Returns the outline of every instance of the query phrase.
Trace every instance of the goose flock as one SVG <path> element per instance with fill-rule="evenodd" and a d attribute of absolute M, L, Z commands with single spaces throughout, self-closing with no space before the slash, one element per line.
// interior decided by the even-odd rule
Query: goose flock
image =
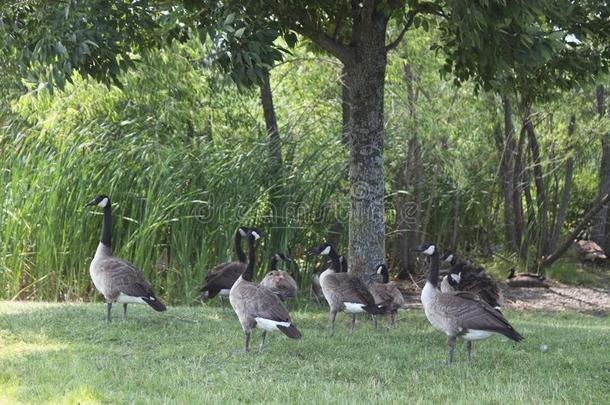
<path fill-rule="evenodd" d="M 423 244 L 414 250 L 430 258 L 430 268 L 427 280 L 421 294 L 421 299 L 426 317 L 433 327 L 447 336 L 448 346 L 448 364 L 452 363 L 457 338 L 466 339 L 468 360 L 471 360 L 472 342 L 497 333 L 519 343 L 523 338 L 510 324 L 501 312 L 502 296 L 498 284 L 482 270 L 465 261 L 459 262 L 453 252 L 447 251 L 441 256 L 435 244 Z M 280 264 L 293 261 L 280 252 L 271 257 L 271 269 L 259 284 L 253 281 L 256 258 L 256 243 L 264 234 L 256 228 L 240 226 L 235 233 L 235 250 L 238 260 L 220 264 L 207 273 L 201 291 L 203 300 L 228 297 L 244 333 L 244 351 L 249 352 L 252 331 L 259 328 L 262 332 L 260 348 L 262 349 L 268 332 L 280 332 L 292 339 L 299 339 L 302 335 L 290 316 L 286 301 L 296 296 L 299 286 L 289 273 L 279 268 Z M 348 271 L 346 258 L 340 255 L 331 244 L 325 243 L 309 250 L 310 255 L 326 256 L 329 260 L 326 268 L 312 279 L 312 285 L 329 304 L 330 328 L 334 334 L 337 314 L 341 312 L 351 315 L 351 331 L 355 328 L 357 314 L 367 314 L 373 317 L 376 328 L 379 315 L 390 314 L 390 325 L 395 325 L 397 311 L 404 305 L 404 298 L 397 286 L 389 281 L 389 269 L 381 262 L 369 276 L 381 276 L 381 281 L 366 281 Z M 165 311 L 166 307 L 156 296 L 152 287 L 140 270 L 126 260 L 113 256 L 111 242 L 112 226 L 111 199 L 106 195 L 100 195 L 85 205 L 103 208 L 102 236 L 90 266 L 90 273 L 94 286 L 104 297 L 107 304 L 107 321 L 111 322 L 112 303 L 123 303 L 123 316 L 127 318 L 127 304 L 147 304 L 156 311 Z M 451 265 L 450 273 L 439 283 L 439 269 L 441 259 Z M 248 248 L 247 256 L 241 245 L 245 238 Z"/>

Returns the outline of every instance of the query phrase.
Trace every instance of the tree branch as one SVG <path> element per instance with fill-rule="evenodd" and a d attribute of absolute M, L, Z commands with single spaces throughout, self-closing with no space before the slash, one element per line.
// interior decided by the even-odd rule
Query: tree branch
<path fill-rule="evenodd" d="M 572 244 L 574 240 L 578 235 L 585 227 L 588 223 L 597 213 L 600 210 L 610 201 L 610 194 L 606 194 L 604 197 L 599 200 L 590 210 L 581 221 L 575 228 L 568 236 L 566 240 L 550 255 L 544 259 L 541 265 L 543 267 L 547 267 L 553 263 L 563 255 Z"/>
<path fill-rule="evenodd" d="M 403 38 L 406 33 L 413 23 L 414 19 L 418 12 L 417 10 L 413 10 L 408 13 L 407 21 L 406 19 L 405 24 L 403 28 L 396 39 L 386 46 L 386 51 L 389 51 L 395 48 L 396 48 Z"/>
<path fill-rule="evenodd" d="M 322 32 L 311 31 L 301 27 L 296 26 L 292 28 L 298 33 L 308 38 L 321 48 L 333 55 L 343 62 L 346 62 L 351 56 L 350 48 L 346 45 L 334 39 Z"/>

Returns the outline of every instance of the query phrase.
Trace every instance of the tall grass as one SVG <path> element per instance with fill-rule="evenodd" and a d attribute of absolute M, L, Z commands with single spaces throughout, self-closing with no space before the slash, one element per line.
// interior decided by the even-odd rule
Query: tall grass
<path fill-rule="evenodd" d="M 124 89 L 108 88 L 78 78 L 60 95 L 41 94 L 25 96 L 13 105 L 12 121 L 0 133 L 0 298 L 51 300 L 93 299 L 98 295 L 93 291 L 87 270 L 101 230 L 101 213 L 83 205 L 100 192 L 109 194 L 113 201 L 113 242 L 116 254 L 137 264 L 169 303 L 191 303 L 196 299 L 204 274 L 214 265 L 233 257 L 233 233 L 239 224 L 256 225 L 277 235 L 275 246 L 264 240 L 260 251 L 265 264 L 273 251 L 282 250 L 299 257 L 304 249 L 324 237 L 329 216 L 346 217 L 344 198 L 336 189 L 344 177 L 344 149 L 338 139 L 339 127 L 332 117 L 316 130 L 312 124 L 313 115 L 298 115 L 299 122 L 291 122 L 289 112 L 283 122 L 285 176 L 275 179 L 267 171 L 265 133 L 256 91 L 239 93 L 233 88 L 220 86 L 186 60 L 180 49 L 158 53 L 143 60 L 136 71 L 123 76 Z M 287 210 L 279 212 L 270 207 L 267 190 L 269 182 L 281 181 Z M 304 110 L 324 107 L 319 97 L 315 106 L 303 106 Z M 277 88 L 280 108 L 282 88 Z M 306 135 L 310 142 L 300 141 Z"/>

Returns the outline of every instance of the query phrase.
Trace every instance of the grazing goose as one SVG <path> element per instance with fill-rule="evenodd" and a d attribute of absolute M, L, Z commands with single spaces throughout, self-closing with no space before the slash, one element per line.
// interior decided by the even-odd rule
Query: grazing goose
<path fill-rule="evenodd" d="M 248 233 L 249 256 L 248 263 L 244 271 L 230 289 L 229 300 L 239 320 L 245 335 L 245 351 L 249 352 L 249 344 L 252 328 L 262 329 L 262 340 L 260 346 L 262 351 L 267 332 L 279 331 L 294 339 L 300 338 L 301 334 L 291 321 L 288 311 L 280 299 L 271 291 L 252 282 L 255 259 L 255 241 L 261 236 L 254 229 Z"/>
<path fill-rule="evenodd" d="M 535 273 L 528 272 L 516 273 L 514 268 L 511 268 L 508 275 L 507 280 L 507 284 L 511 287 L 541 288 L 548 288 L 549 286 L 544 282 L 546 277 Z"/>
<path fill-rule="evenodd" d="M 479 297 L 497 310 L 501 310 L 501 306 L 503 302 L 503 296 L 498 284 L 495 280 L 488 275 L 482 267 L 477 267 L 470 262 L 466 261 L 457 262 L 456 256 L 448 250 L 440 259 L 451 264 L 451 268 L 450 273 L 443 278 L 441 284 L 440 288 L 442 292 L 462 291 L 469 292 Z"/>
<path fill-rule="evenodd" d="M 374 298 L 377 305 L 381 305 L 387 307 L 390 312 L 392 327 L 395 323 L 395 320 L 398 309 L 401 308 L 404 303 L 404 297 L 396 285 L 392 283 L 389 283 L 389 273 L 386 264 L 380 264 L 377 268 L 376 274 L 381 275 L 383 280 L 382 283 L 373 282 L 369 287 L 369 289 Z M 375 325 L 377 325 L 377 318 L 375 318 Z"/>
<path fill-rule="evenodd" d="M 448 364 L 452 363 L 455 346 L 457 337 L 463 337 L 467 342 L 468 361 L 471 361 L 472 341 L 486 338 L 495 333 L 503 335 L 517 342 L 524 338 L 511 326 L 501 313 L 471 293 L 459 291 L 451 292 L 442 292 L 438 290 L 439 255 L 435 245 L 431 244 L 419 245 L 415 250 L 431 257 L 431 263 L 429 275 L 421 294 L 421 299 L 427 319 L 434 328 L 446 334 L 448 338 Z"/>
<path fill-rule="evenodd" d="M 238 227 L 234 237 L 235 251 L 239 261 L 226 262 L 218 265 L 214 268 L 205 276 L 204 285 L 201 291 L 204 300 L 213 298 L 218 295 L 220 297 L 223 310 L 224 308 L 224 301 L 223 297 L 228 297 L 232 286 L 246 268 L 247 264 L 247 258 L 241 246 L 241 239 L 247 235 L 249 231 L 254 228 Z M 255 234 L 260 236 L 263 233 L 255 229 Z"/>
<path fill-rule="evenodd" d="M 285 301 L 296 296 L 298 288 L 296 281 L 286 271 L 278 270 L 278 263 L 280 260 L 288 262 L 292 262 L 292 260 L 281 253 L 275 253 L 271 259 L 271 270 L 266 275 L 260 283 L 261 286 L 269 289 L 280 298 L 280 300 Z"/>
<path fill-rule="evenodd" d="M 337 312 L 343 311 L 352 315 L 352 319 L 351 330 L 353 331 L 355 324 L 355 317 L 357 313 L 368 313 L 372 315 L 378 315 L 386 312 L 386 307 L 381 305 L 377 305 L 366 285 L 361 279 L 348 273 L 340 272 L 341 268 L 339 256 L 330 244 L 326 243 L 310 250 L 310 254 L 323 255 L 328 255 L 331 260 L 331 266 L 320 275 L 320 284 L 324 295 L 330 307 L 331 328 L 334 332 Z"/>
<path fill-rule="evenodd" d="M 112 221 L 111 216 L 111 202 L 109 197 L 105 195 L 100 195 L 85 205 L 88 206 L 97 206 L 104 209 L 102 233 L 102 237 L 90 266 L 90 275 L 97 290 L 104 295 L 107 303 L 107 321 L 111 322 L 111 310 L 113 302 L 123 303 L 124 317 L 127 318 L 127 305 L 130 303 L 147 304 L 157 311 L 161 312 L 166 310 L 165 306 L 155 295 L 151 285 L 145 278 L 142 272 L 136 268 L 133 264 L 112 255 L 111 234 Z"/>

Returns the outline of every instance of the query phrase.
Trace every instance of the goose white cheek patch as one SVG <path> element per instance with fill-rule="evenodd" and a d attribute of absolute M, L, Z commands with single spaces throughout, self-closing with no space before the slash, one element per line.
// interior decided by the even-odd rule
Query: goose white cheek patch
<path fill-rule="evenodd" d="M 319 254 L 324 255 L 328 255 L 330 252 L 330 248 L 331 250 L 330 246 L 328 246 Z"/>
<path fill-rule="evenodd" d="M 431 255 L 434 254 L 435 250 L 435 246 L 434 245 L 430 245 L 423 253 L 427 255 Z"/>
<path fill-rule="evenodd" d="M 97 205 L 102 208 L 105 208 L 107 205 L 109 200 L 107 199 L 109 198 L 103 198 Z"/>
<path fill-rule="evenodd" d="M 261 237 L 260 236 L 256 231 L 253 231 L 251 232 L 255 239 L 256 240 L 257 240 Z"/>

